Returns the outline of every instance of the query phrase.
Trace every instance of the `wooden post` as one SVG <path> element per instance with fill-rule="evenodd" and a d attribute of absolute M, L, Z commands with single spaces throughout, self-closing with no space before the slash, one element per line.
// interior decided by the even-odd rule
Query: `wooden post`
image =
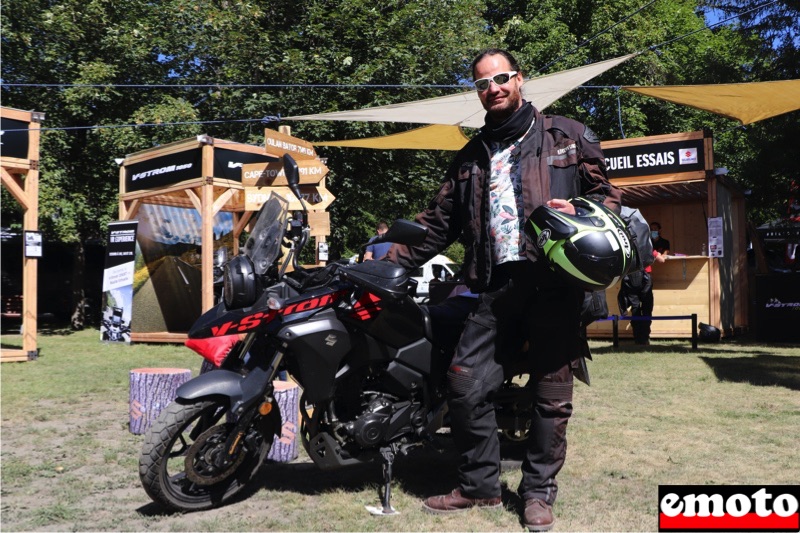
<path fill-rule="evenodd" d="M 0 158 L 0 180 L 9 193 L 18 201 L 24 212 L 23 219 L 23 237 L 25 231 L 38 231 L 39 148 L 40 134 L 40 123 L 44 117 L 42 113 L 18 110 L 0 106 L 0 115 L 11 124 L 15 122 L 13 130 L 28 128 L 27 133 L 17 132 L 8 132 Z M 21 311 L 22 327 L 22 349 L 0 349 L 0 361 L 27 361 L 38 357 L 37 338 L 38 333 L 37 283 L 38 257 L 26 257 L 23 253 L 22 307 Z M 14 137 L 21 142 L 12 142 L 10 136 Z"/>
<path fill-rule="evenodd" d="M 130 410 L 129 429 L 132 434 L 144 434 L 165 407 L 175 399 L 178 387 L 191 379 L 191 373 L 190 369 L 166 368 L 139 368 L 130 371 Z"/>
<path fill-rule="evenodd" d="M 272 446 L 268 455 L 268 459 L 278 462 L 289 462 L 297 458 L 298 454 L 296 434 L 299 427 L 299 387 L 294 381 L 274 381 L 274 396 L 280 409 L 282 420 L 281 436 L 273 440 Z"/>

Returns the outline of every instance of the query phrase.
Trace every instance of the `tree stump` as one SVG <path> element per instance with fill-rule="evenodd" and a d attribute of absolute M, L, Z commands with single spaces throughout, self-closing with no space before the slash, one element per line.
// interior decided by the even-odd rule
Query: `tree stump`
<path fill-rule="evenodd" d="M 202 366 L 201 364 L 200 374 L 203 374 L 212 370 L 219 368 L 218 366 L 217 366 L 212 362 L 207 359 L 203 359 Z"/>
<path fill-rule="evenodd" d="M 144 434 L 163 409 L 176 398 L 176 392 L 178 387 L 191 379 L 191 370 L 174 368 L 139 368 L 130 371 L 130 406 L 129 431 L 134 434 Z"/>
<path fill-rule="evenodd" d="M 268 455 L 268 459 L 278 462 L 290 462 L 298 457 L 298 452 L 296 435 L 299 425 L 299 387 L 294 381 L 273 381 L 274 389 L 274 396 L 280 409 L 282 419 L 281 436 L 273 440 L 272 446 Z"/>

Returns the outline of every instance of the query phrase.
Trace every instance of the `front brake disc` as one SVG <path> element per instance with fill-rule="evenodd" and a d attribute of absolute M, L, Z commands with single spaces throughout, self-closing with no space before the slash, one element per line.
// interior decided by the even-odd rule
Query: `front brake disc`
<path fill-rule="evenodd" d="M 216 465 L 216 459 L 222 455 L 227 455 L 226 445 L 227 433 L 225 425 L 219 425 L 208 429 L 199 436 L 188 450 L 184 463 L 187 478 L 196 484 L 205 486 L 212 485 L 224 480 L 233 473 L 244 460 L 247 454 L 245 445 L 240 447 L 238 454 L 230 464 L 221 468 Z"/>

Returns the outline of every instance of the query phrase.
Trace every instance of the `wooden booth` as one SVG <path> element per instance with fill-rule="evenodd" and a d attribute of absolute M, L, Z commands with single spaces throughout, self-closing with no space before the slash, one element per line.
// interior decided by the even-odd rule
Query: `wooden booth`
<path fill-rule="evenodd" d="M 0 356 L 2 362 L 34 360 L 38 355 L 37 340 L 37 300 L 38 296 L 37 283 L 38 258 L 42 256 L 42 235 L 38 230 L 38 199 L 40 122 L 45 118 L 43 113 L 24 111 L 4 107 L 0 107 L 0 128 L 3 132 L 0 159 L 2 167 L 2 184 L 18 202 L 24 211 L 23 222 L 23 239 L 22 294 L 2 294 L 2 320 L 21 320 L 22 345 L 20 349 L 2 349 Z"/>
<path fill-rule="evenodd" d="M 724 169 L 715 171 L 713 157 L 713 139 L 709 131 L 686 133 L 617 140 L 602 143 L 612 183 L 623 190 L 623 204 L 640 210 L 649 223 L 658 222 L 662 227 L 662 236 L 670 242 L 670 255 L 665 263 L 655 263 L 652 268 L 654 303 L 653 317 L 697 315 L 698 322 L 713 325 L 727 335 L 748 328 L 748 284 L 744 195 L 724 174 Z M 651 338 L 687 338 L 692 336 L 691 319 L 653 320 Z M 609 337 L 613 335 L 611 321 L 599 321 L 589 326 L 586 333 L 591 337 Z M 606 291 L 610 315 L 620 315 L 617 299 L 619 288 L 618 284 Z M 619 321 L 619 338 L 633 338 L 629 320 Z"/>
<path fill-rule="evenodd" d="M 311 233 L 320 244 L 330 232 L 328 214 L 324 211 L 334 198 L 325 188 L 324 179 L 328 169 L 317 157 L 312 144 L 289 135 L 282 127 L 282 132 L 266 129 L 264 146 L 256 146 L 218 139 L 203 135 L 128 155 L 121 164 L 119 213 L 122 221 L 138 220 L 131 327 L 131 342 L 183 342 L 190 326 L 200 314 L 214 306 L 214 252 L 225 246 L 231 255 L 238 253 L 240 234 L 255 220 L 253 216 L 272 192 L 284 195 L 290 202 L 290 209 L 299 209 L 299 202 L 289 190 L 282 169 L 282 154 L 289 153 L 297 160 L 301 176 L 301 187 L 310 210 Z"/>

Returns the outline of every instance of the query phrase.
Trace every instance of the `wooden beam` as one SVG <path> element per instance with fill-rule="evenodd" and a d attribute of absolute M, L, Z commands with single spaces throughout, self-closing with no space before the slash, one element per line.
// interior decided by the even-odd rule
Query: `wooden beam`
<path fill-rule="evenodd" d="M 24 210 L 28 210 L 31 206 L 24 188 L 24 185 L 22 180 L 16 176 L 11 174 L 4 166 L 2 169 L 2 183 L 12 195 L 17 200 Z"/>
<path fill-rule="evenodd" d="M 179 192 L 188 189 L 197 188 L 205 182 L 204 178 L 195 178 L 195 179 L 184 181 L 176 185 L 159 189 L 146 189 L 121 195 L 121 198 L 128 200 L 139 198 L 148 198 L 148 204 L 150 198 L 154 196 L 160 196 L 169 195 L 170 193 Z"/>
<path fill-rule="evenodd" d="M 203 205 L 201 200 L 193 189 L 185 189 L 185 192 L 191 201 L 195 208 L 202 217 L 203 211 Z"/>
<path fill-rule="evenodd" d="M 240 235 L 252 217 L 256 213 L 253 211 L 244 211 L 241 215 L 238 221 L 239 222 L 235 222 L 234 229 L 234 235 L 236 236 Z"/>
<path fill-rule="evenodd" d="M 689 172 L 641 177 L 614 178 L 609 181 L 614 185 L 621 188 L 630 186 L 647 185 L 689 182 L 702 181 L 706 179 L 706 171 L 697 171 L 695 172 Z"/>
<path fill-rule="evenodd" d="M 234 189 L 229 189 L 225 191 L 213 202 L 212 209 L 213 215 L 220 211 L 227 202 L 236 192 Z"/>
<path fill-rule="evenodd" d="M 122 208 L 120 214 L 120 220 L 130 220 L 134 219 L 137 215 L 140 207 L 142 205 L 141 200 L 137 199 L 130 201 L 125 201 L 121 202 Z"/>
<path fill-rule="evenodd" d="M 214 181 L 212 177 L 214 169 L 214 145 L 204 145 L 202 151 L 202 170 L 205 177 L 201 189 L 201 206 L 199 210 L 201 217 L 201 250 L 202 276 L 201 311 L 205 312 L 213 307 L 214 303 L 213 280 L 214 248 L 214 235 L 213 231 L 214 217 Z"/>

